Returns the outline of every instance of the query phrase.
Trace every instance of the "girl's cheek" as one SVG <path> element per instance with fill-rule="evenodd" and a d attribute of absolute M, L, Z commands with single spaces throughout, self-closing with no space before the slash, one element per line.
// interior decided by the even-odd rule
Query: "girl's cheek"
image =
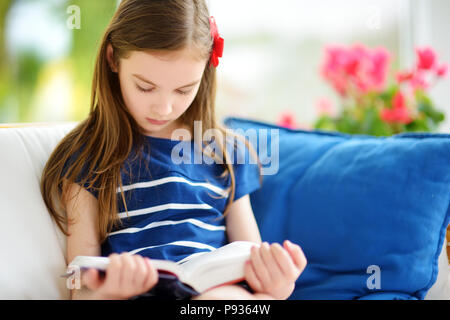
<path fill-rule="evenodd" d="M 148 100 L 143 97 L 139 96 L 132 96 L 130 97 L 129 97 L 127 105 L 129 109 L 139 112 L 145 112 L 147 108 L 148 109 L 149 109 L 150 103 Z"/>
<path fill-rule="evenodd" d="M 136 97 L 133 97 L 133 96 L 127 87 L 121 84 L 121 91 L 124 102 L 127 108 L 130 110 L 134 109 L 133 107 L 136 103 Z"/>
<path fill-rule="evenodd" d="M 182 113 L 186 110 L 188 109 L 191 104 L 191 102 L 188 102 L 188 104 L 185 100 L 183 103 L 175 105 L 174 108 L 179 113 L 181 112 Z"/>

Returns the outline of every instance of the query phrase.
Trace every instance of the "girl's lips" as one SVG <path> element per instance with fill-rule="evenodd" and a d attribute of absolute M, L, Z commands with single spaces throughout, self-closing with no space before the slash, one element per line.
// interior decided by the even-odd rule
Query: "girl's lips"
<path fill-rule="evenodd" d="M 168 122 L 168 120 L 164 121 L 159 121 L 154 119 L 148 118 L 146 118 L 146 120 L 153 124 L 158 125 L 162 125 Z"/>

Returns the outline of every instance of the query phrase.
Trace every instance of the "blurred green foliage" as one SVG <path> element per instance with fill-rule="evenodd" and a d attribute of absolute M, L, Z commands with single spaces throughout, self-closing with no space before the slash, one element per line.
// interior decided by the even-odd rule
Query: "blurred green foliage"
<path fill-rule="evenodd" d="M 75 97 L 78 105 L 74 106 L 74 111 L 73 118 L 78 120 L 84 117 L 89 110 L 91 94 L 91 85 L 95 61 L 101 38 L 107 26 L 115 11 L 117 1 L 113 0 L 106 1 L 102 0 L 93 1 L 91 0 L 74 0 L 68 1 L 67 6 L 72 5 L 76 5 L 80 7 L 82 16 L 81 30 L 73 29 L 73 44 L 70 57 L 72 64 L 75 77 Z"/>
<path fill-rule="evenodd" d="M 66 0 L 60 1 L 44 0 L 50 10 L 51 14 L 66 31 L 71 43 L 70 48 L 61 61 L 47 61 L 37 52 L 32 49 L 23 49 L 12 57 L 8 52 L 6 39 L 8 15 L 15 5 L 22 5 L 33 4 L 28 0 L 0 0 L 0 122 L 29 122 L 34 121 L 33 107 L 40 90 L 50 81 L 51 76 L 58 72 L 70 75 L 71 83 L 71 101 L 66 103 L 68 119 L 58 119 L 62 121 L 66 120 L 77 121 L 83 119 L 89 111 L 90 103 L 91 84 L 95 60 L 101 36 L 114 13 L 118 2 L 114 0 L 102 0 L 98 1 L 86 0 Z M 72 5 L 78 6 L 79 10 L 80 29 L 70 28 L 68 22 L 75 13 L 67 10 Z M 24 28 L 33 28 L 32 21 L 25 19 L 22 23 Z M 41 108 L 45 110 L 45 105 Z"/>
<path fill-rule="evenodd" d="M 5 37 L 6 35 L 6 20 L 7 14 L 12 6 L 13 0 L 4 0 L 0 2 L 0 111 L 1 113 L 2 102 L 4 103 L 11 92 L 12 88 L 10 81 L 12 73 L 10 66 L 10 62 L 7 53 Z"/>

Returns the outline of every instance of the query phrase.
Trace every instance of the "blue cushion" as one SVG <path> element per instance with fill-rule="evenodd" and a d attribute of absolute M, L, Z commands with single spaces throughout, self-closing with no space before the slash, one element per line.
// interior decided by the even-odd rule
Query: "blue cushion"
<path fill-rule="evenodd" d="M 261 122 L 232 117 L 225 119 L 224 124 L 231 129 L 266 131 L 271 139 L 266 147 L 262 141 L 264 136 L 260 135 L 255 147 L 263 163 L 269 161 L 264 167 L 278 167 L 276 174 L 264 175 L 262 188 L 250 195 L 252 206 L 264 241 L 279 242 L 288 239 L 300 245 L 308 260 L 307 267 L 296 283 L 296 289 L 289 299 L 423 299 L 437 278 L 438 262 L 450 216 L 450 134 L 406 133 L 388 137 L 376 137 L 364 135 L 350 135 L 333 132 L 292 130 Z M 279 162 L 274 166 L 270 161 L 278 161 L 269 151 L 278 138 Z M 379 273 L 372 271 L 371 266 L 379 267 Z M 279 130 L 279 138 L 272 134 Z"/>

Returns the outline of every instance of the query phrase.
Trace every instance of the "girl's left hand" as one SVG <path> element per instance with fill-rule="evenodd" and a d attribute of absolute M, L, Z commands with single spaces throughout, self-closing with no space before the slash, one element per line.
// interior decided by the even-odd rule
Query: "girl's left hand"
<path fill-rule="evenodd" d="M 262 243 L 259 248 L 255 246 L 251 250 L 251 256 L 245 266 L 245 277 L 247 282 L 255 292 L 264 293 L 268 294 L 276 299 L 287 299 L 292 293 L 295 286 L 295 282 L 306 266 L 307 262 L 305 255 L 299 246 L 294 244 L 288 240 L 283 242 L 283 247 L 277 243 L 273 243 L 270 245 L 266 242 Z"/>

